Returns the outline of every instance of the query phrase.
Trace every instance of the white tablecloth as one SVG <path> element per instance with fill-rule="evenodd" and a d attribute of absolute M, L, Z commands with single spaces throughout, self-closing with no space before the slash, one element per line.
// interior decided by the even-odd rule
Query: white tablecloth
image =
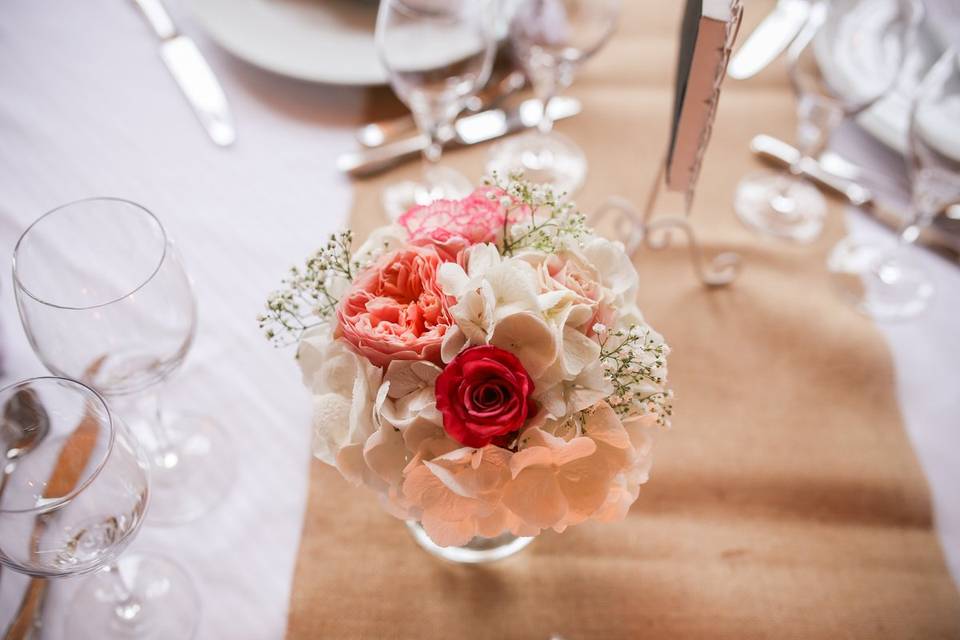
<path fill-rule="evenodd" d="M 203 608 L 199 639 L 258 640 L 282 637 L 307 488 L 309 453 L 309 403 L 301 390 L 291 353 L 276 353 L 261 336 L 254 322 L 265 297 L 286 269 L 344 223 L 351 190 L 332 165 L 337 152 L 352 146 L 351 133 L 337 118 L 358 108 L 358 94 L 278 78 L 251 68 L 220 52 L 194 27 L 179 2 L 171 2 L 172 13 L 206 53 L 228 95 L 238 123 L 238 143 L 228 151 L 209 143 L 158 57 L 156 40 L 132 4 L 111 0 L 6 0 L 0 15 L 0 261 L 9 259 L 18 234 L 37 216 L 59 204 L 90 195 L 116 195 L 138 201 L 157 213 L 178 243 L 195 280 L 200 306 L 199 337 L 184 369 L 172 384 L 171 403 L 217 416 L 233 437 L 239 473 L 235 489 L 215 512 L 188 526 L 166 529 L 145 526 L 132 548 L 159 550 L 180 560 L 198 584 Z M 956 390 L 960 345 L 956 332 L 960 295 L 960 270 L 926 255 L 938 278 L 941 292 L 933 311 L 919 323 L 885 328 L 894 350 L 905 419 L 932 484 L 941 530 L 955 575 L 960 576 L 960 435 L 956 431 L 960 397 Z M 9 279 L 0 286 L 0 318 L 6 383 L 45 372 L 29 348 L 17 318 Z M 23 579 L 5 569 L 0 587 L 0 626 L 7 622 L 22 593 Z M 76 582 L 62 581 L 53 591 L 46 614 L 49 638 L 63 637 L 58 616 Z"/>

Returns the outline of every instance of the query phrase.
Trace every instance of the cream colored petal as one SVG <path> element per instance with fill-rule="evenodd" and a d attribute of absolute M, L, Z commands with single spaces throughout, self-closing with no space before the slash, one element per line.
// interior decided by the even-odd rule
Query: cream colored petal
<path fill-rule="evenodd" d="M 588 242 L 583 249 L 584 256 L 596 269 L 601 276 L 603 284 L 616 295 L 626 297 L 628 302 L 632 302 L 638 287 L 639 279 L 636 271 L 630 259 L 625 253 L 621 244 L 597 237 Z"/>
<path fill-rule="evenodd" d="M 450 308 L 450 312 L 458 327 L 466 337 L 471 344 L 482 344 L 486 341 L 491 325 L 492 312 L 481 294 L 476 291 L 467 291 L 455 305 Z"/>
<path fill-rule="evenodd" d="M 454 359 L 467 345 L 468 340 L 463 331 L 458 326 L 452 326 L 446 332 L 442 341 L 441 348 L 441 357 L 444 363 L 448 363 Z"/>
<path fill-rule="evenodd" d="M 376 490 L 383 487 L 385 483 L 372 473 L 366 463 L 363 456 L 363 446 L 359 444 L 352 444 L 341 448 L 337 453 L 336 460 L 336 467 L 348 482 L 356 486 L 366 485 L 370 488 Z"/>
<path fill-rule="evenodd" d="M 313 397 L 313 426 L 314 430 L 313 447 L 314 456 L 329 465 L 335 465 L 336 456 L 347 435 L 351 405 L 348 399 L 336 394 L 325 394 Z"/>
<path fill-rule="evenodd" d="M 470 279 L 461 266 L 453 262 L 447 262 L 440 265 L 436 274 L 436 281 L 446 295 L 458 298 L 464 294 L 470 287 Z"/>
<path fill-rule="evenodd" d="M 519 359 L 530 376 L 535 380 L 544 373 L 557 358 L 558 346 L 554 332 L 542 319 L 531 313 L 524 312 L 511 315 L 500 320 L 495 326 L 490 339 L 490 343 L 513 354 Z"/>
<path fill-rule="evenodd" d="M 388 366 L 384 379 L 390 386 L 389 396 L 394 399 L 400 398 L 420 390 L 424 387 L 432 386 L 442 370 L 431 362 L 404 360 L 394 360 Z"/>
<path fill-rule="evenodd" d="M 471 246 L 468 261 L 468 270 L 470 278 L 477 278 L 482 277 L 489 271 L 501 263 L 501 257 L 498 250 L 494 244 L 487 243 Z"/>
<path fill-rule="evenodd" d="M 599 361 L 600 347 L 598 343 L 572 327 L 565 326 L 563 330 L 563 337 L 562 360 L 565 373 L 571 377 L 579 375 L 586 367 Z"/>
<path fill-rule="evenodd" d="M 353 258 L 362 263 L 367 262 L 377 257 L 402 246 L 407 243 L 407 234 L 405 229 L 397 223 L 379 227 L 372 232 L 366 241 L 354 253 Z"/>
<path fill-rule="evenodd" d="M 539 311 L 537 275 L 535 271 L 528 263 L 511 259 L 491 269 L 485 274 L 485 280 L 493 290 L 496 306 L 494 314 L 494 321 L 515 313 L 529 311 Z"/>
<path fill-rule="evenodd" d="M 363 448 L 363 456 L 367 466 L 391 486 L 399 486 L 403 479 L 403 470 L 407 462 L 407 451 L 401 434 L 391 427 L 382 427 L 367 440 Z"/>

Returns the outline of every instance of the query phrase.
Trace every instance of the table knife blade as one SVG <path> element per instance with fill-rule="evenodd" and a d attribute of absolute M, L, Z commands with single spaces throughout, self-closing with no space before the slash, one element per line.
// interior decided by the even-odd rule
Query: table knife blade
<path fill-rule="evenodd" d="M 811 10 L 810 0 L 779 0 L 775 8 L 758 26 L 738 50 L 731 60 L 728 69 L 728 76 L 740 80 L 754 76 L 767 66 L 783 52 L 797 36 L 806 22 Z"/>
<path fill-rule="evenodd" d="M 516 107 L 492 109 L 458 119 L 454 125 L 454 137 L 446 146 L 468 146 L 491 140 L 536 125 L 539 120 L 541 111 L 540 101 L 529 98 Z M 343 154 L 337 159 L 337 168 L 354 177 L 374 175 L 390 168 L 423 150 L 430 143 L 425 135 L 418 135 L 375 148 L 360 150 Z M 567 97 L 557 97 L 550 101 L 550 115 L 556 121 L 577 115 L 583 109 L 578 99 Z"/>
<path fill-rule="evenodd" d="M 195 43 L 188 37 L 180 35 L 161 43 L 161 57 L 213 142 L 221 146 L 228 146 L 234 142 L 236 137 L 233 119 L 223 90 L 212 70 Z"/>

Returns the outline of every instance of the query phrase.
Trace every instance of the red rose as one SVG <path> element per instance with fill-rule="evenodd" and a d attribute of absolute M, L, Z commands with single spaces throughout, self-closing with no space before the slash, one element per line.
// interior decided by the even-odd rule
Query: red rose
<path fill-rule="evenodd" d="M 442 413 L 444 428 L 450 437 L 468 447 L 481 448 L 499 438 L 522 428 L 533 408 L 532 394 L 534 390 L 534 383 L 516 356 L 509 352 L 494 346 L 476 346 L 461 352 L 443 371 L 437 379 L 435 387 L 437 408 Z"/>

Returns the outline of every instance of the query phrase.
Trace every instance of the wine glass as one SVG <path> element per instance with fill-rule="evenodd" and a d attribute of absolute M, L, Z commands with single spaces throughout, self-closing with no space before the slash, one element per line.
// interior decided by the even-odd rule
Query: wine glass
<path fill-rule="evenodd" d="M 388 215 L 395 218 L 413 205 L 426 204 L 438 199 L 454 199 L 466 196 L 473 188 L 471 182 L 459 172 L 439 164 L 444 144 L 453 138 L 453 122 L 471 96 L 484 86 L 490 76 L 496 44 L 495 35 L 496 26 L 492 0 L 382 0 L 379 7 L 375 37 L 379 57 L 388 74 L 391 86 L 397 95 L 411 111 L 420 132 L 427 140 L 422 152 L 423 168 L 421 179 L 391 185 L 383 192 L 383 203 Z"/>
<path fill-rule="evenodd" d="M 78 382 L 61 378 L 41 377 L 16 383 L 0 390 L 3 426 L 0 436 L 5 451 L 20 441 L 19 434 L 32 431 L 40 435 L 4 469 L 0 504 L 0 564 L 32 577 L 11 629 L 35 628 L 50 579 L 99 572 L 78 588 L 65 615 L 66 636 L 73 639 L 146 638 L 188 638 L 194 633 L 199 615 L 196 590 L 186 573 L 170 560 L 151 554 L 126 554 L 117 559 L 135 537 L 143 521 L 150 495 L 148 461 L 131 433 L 94 390 Z"/>
<path fill-rule="evenodd" d="M 148 452 L 153 468 L 153 500 L 151 523 L 170 524 L 194 520 L 218 503 L 231 485 L 233 469 L 229 443 L 218 425 L 207 417 L 160 412 L 159 393 L 163 382 L 182 364 L 194 337 L 197 319 L 194 295 L 178 254 L 158 219 L 149 210 L 132 202 L 114 198 L 93 198 L 66 204 L 43 215 L 22 234 L 14 250 L 13 273 L 18 310 L 30 344 L 47 369 L 53 374 L 83 381 L 118 403 L 131 404 L 130 421 Z"/>
<path fill-rule="evenodd" d="M 734 211 L 745 224 L 763 233 L 802 243 L 812 242 L 820 235 L 827 209 L 826 202 L 821 193 L 803 177 L 803 164 L 819 156 L 829 143 L 832 132 L 844 118 L 856 116 L 872 106 L 895 87 L 908 52 L 915 29 L 922 16 L 922 7 L 917 0 L 820 0 L 813 6 L 808 22 L 788 51 L 789 76 L 796 98 L 798 154 L 787 172 L 760 172 L 746 176 L 737 186 Z"/>
<path fill-rule="evenodd" d="M 511 22 L 510 41 L 515 56 L 525 71 L 544 109 L 537 130 L 505 140 L 492 147 L 487 172 L 503 175 L 522 172 L 527 180 L 552 186 L 559 193 L 573 194 L 583 183 L 587 172 L 587 162 L 583 152 L 572 140 L 553 130 L 553 120 L 550 115 L 550 101 L 570 85 L 578 68 L 604 45 L 614 31 L 620 11 L 620 0 L 527 0 L 516 8 Z"/>
<path fill-rule="evenodd" d="M 909 134 L 908 159 L 912 196 L 910 217 L 899 233 L 897 246 L 877 256 L 867 269 L 861 271 L 862 285 L 857 303 L 858 309 L 879 320 L 895 320 L 915 317 L 926 309 L 935 292 L 934 284 L 928 273 L 911 255 L 915 249 L 912 245 L 923 228 L 931 223 L 938 214 L 960 203 L 960 51 L 950 47 L 918 84 L 911 111 Z"/>

